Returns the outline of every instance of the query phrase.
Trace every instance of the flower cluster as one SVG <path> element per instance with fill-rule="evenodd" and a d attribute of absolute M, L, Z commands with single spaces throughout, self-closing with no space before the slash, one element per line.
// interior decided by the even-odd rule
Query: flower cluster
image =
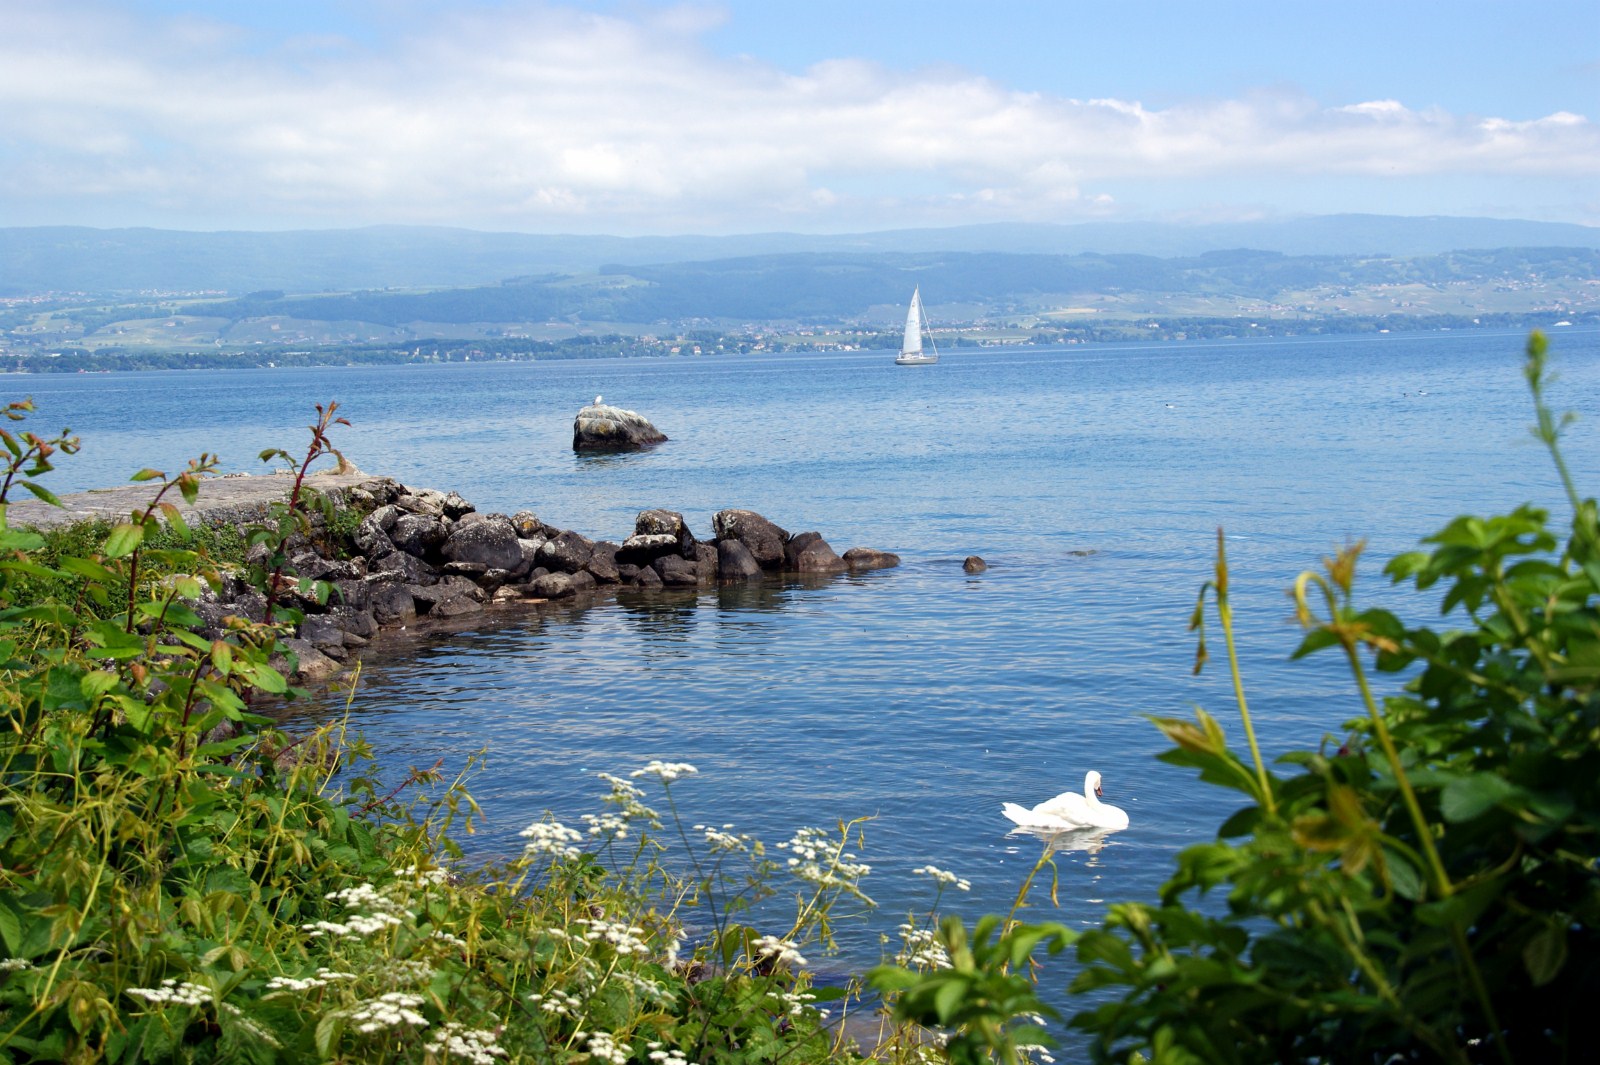
<path fill-rule="evenodd" d="M 406 1024 L 415 1027 L 427 1027 L 428 1021 L 418 1011 L 425 1001 L 421 995 L 399 992 L 391 992 L 382 995 L 376 1000 L 356 1008 L 349 1015 L 349 1020 L 359 1033 L 370 1033 Z"/>
<path fill-rule="evenodd" d="M 284 976 L 271 977 L 267 982 L 266 986 L 269 993 L 283 991 L 301 992 L 323 987 L 337 981 L 358 979 L 354 974 L 338 972 L 322 967 L 311 977 L 299 978 Z"/>
<path fill-rule="evenodd" d="M 610 786 L 611 792 L 603 801 L 617 807 L 623 822 L 642 822 L 655 829 L 661 829 L 663 824 L 658 813 L 641 802 L 645 792 L 628 780 L 609 773 L 601 772 L 596 775 Z"/>
<path fill-rule="evenodd" d="M 396 875 L 398 879 L 408 879 L 416 886 L 440 886 L 449 882 L 451 875 L 447 870 L 438 867 L 426 869 L 413 866 L 399 870 Z"/>
<path fill-rule="evenodd" d="M 711 853 L 740 852 L 750 852 L 755 843 L 752 837 L 743 833 L 736 835 L 729 831 L 735 827 L 732 823 L 722 825 L 720 829 L 716 827 L 699 824 L 693 826 L 695 830 L 703 833 Z"/>
<path fill-rule="evenodd" d="M 926 875 L 942 885 L 947 884 L 954 885 L 959 891 L 970 891 L 971 887 L 970 881 L 959 877 L 954 873 L 940 869 L 930 864 L 913 870 L 914 875 Z"/>
<path fill-rule="evenodd" d="M 156 988 L 131 988 L 126 990 L 128 994 L 141 998 L 154 1005 L 163 1005 L 200 1006 L 212 1000 L 212 991 L 205 986 L 170 978 L 162 981 L 161 986 Z"/>
<path fill-rule="evenodd" d="M 404 921 L 392 914 L 384 913 L 373 915 L 357 914 L 349 917 L 343 922 L 317 921 L 301 925 L 301 929 L 309 933 L 308 938 L 316 938 L 326 934 L 347 938 L 369 936 L 388 927 L 401 925 Z"/>
<path fill-rule="evenodd" d="M 381 972 L 382 981 L 390 987 L 424 984 L 433 978 L 434 971 L 426 962 L 416 959 L 406 959 L 398 960 L 390 959 Z"/>
<path fill-rule="evenodd" d="M 798 945 L 791 941 L 768 935 L 759 938 L 752 944 L 759 956 L 772 959 L 781 964 L 789 964 L 802 967 L 808 963 L 798 952 Z"/>
<path fill-rule="evenodd" d="M 434 1055 L 447 1055 L 452 1059 L 468 1062 L 474 1065 L 493 1065 L 495 1058 L 507 1057 L 506 1050 L 496 1045 L 498 1031 L 469 1029 L 455 1022 L 448 1022 L 436 1031 L 426 1048 Z"/>
<path fill-rule="evenodd" d="M 585 927 L 584 939 L 590 942 L 604 941 L 610 943 L 619 954 L 643 954 L 647 948 L 647 942 L 642 938 L 645 934 L 642 928 L 616 923 L 611 923 L 601 919 L 579 919 L 571 922 L 576 925 Z"/>
<path fill-rule="evenodd" d="M 643 996 L 663 1002 L 669 1001 L 672 997 L 663 985 L 624 969 L 619 969 L 611 973 L 611 979 L 630 985 Z"/>
<path fill-rule="evenodd" d="M 788 867 L 799 879 L 824 887 L 842 887 L 852 891 L 856 891 L 856 882 L 871 872 L 871 866 L 857 861 L 855 854 L 834 851 L 831 836 L 821 828 L 803 827 L 788 841 L 778 844 L 779 849 L 788 849 L 792 855 L 787 862 Z"/>
<path fill-rule="evenodd" d="M 629 1055 L 628 1048 L 618 1046 L 613 1035 L 606 1032 L 585 1033 L 580 1031 L 573 1034 L 578 1038 L 586 1038 L 589 1055 L 596 1061 L 608 1062 L 612 1065 L 626 1065 Z"/>
<path fill-rule="evenodd" d="M 606 814 L 583 814 L 580 819 L 589 825 L 588 836 L 609 840 L 619 840 L 627 838 L 628 818 L 622 814 L 608 813 Z"/>
<path fill-rule="evenodd" d="M 10 957 L 0 961 L 0 972 L 11 972 L 29 969 L 34 967 L 32 962 L 26 959 Z"/>
<path fill-rule="evenodd" d="M 768 993 L 770 997 L 777 999 L 781 1004 L 781 1011 L 791 1016 L 800 1016 L 807 1003 L 815 1001 L 816 995 L 806 992 L 786 992 L 777 990 Z"/>
<path fill-rule="evenodd" d="M 527 996 L 529 1002 L 533 1003 L 547 1013 L 570 1017 L 575 1017 L 582 1006 L 582 1000 L 559 989 L 551 989 L 547 994 L 535 993 Z"/>
<path fill-rule="evenodd" d="M 572 845 L 582 841 L 582 834 L 557 822 L 535 822 L 518 834 L 531 841 L 525 845 L 525 853 L 530 855 L 543 853 L 559 858 L 576 859 L 580 853 L 579 848 Z"/>
<path fill-rule="evenodd" d="M 688 1061 L 681 1050 L 677 1048 L 669 1048 L 658 1042 L 652 1041 L 647 1044 L 649 1051 L 647 1058 L 658 1065 L 695 1065 Z"/>
<path fill-rule="evenodd" d="M 669 784 L 683 776 L 697 774 L 697 768 L 691 764 L 680 762 L 665 762 L 658 760 L 653 760 L 645 766 L 631 773 L 630 777 L 636 779 L 648 776 L 656 777 L 662 784 Z"/>
<path fill-rule="evenodd" d="M 918 929 L 909 924 L 901 924 L 899 928 L 904 944 L 897 960 L 903 965 L 918 966 L 930 969 L 945 969 L 951 967 L 951 962 L 945 949 L 931 929 Z"/>

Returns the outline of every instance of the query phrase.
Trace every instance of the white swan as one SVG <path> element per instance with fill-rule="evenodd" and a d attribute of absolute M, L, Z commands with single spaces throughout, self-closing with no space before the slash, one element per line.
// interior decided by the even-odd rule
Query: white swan
<path fill-rule="evenodd" d="M 1004 803 L 1001 809 L 1007 818 L 1021 827 L 1054 830 L 1069 830 L 1085 828 L 1124 829 L 1129 825 L 1128 815 L 1123 810 L 1100 801 L 1102 777 L 1098 772 L 1091 770 L 1086 775 L 1083 795 L 1068 791 L 1035 806 L 1031 810 L 1014 803 Z"/>
<path fill-rule="evenodd" d="M 594 400 L 592 405 L 597 407 L 602 405 L 602 395 L 597 394 Z"/>

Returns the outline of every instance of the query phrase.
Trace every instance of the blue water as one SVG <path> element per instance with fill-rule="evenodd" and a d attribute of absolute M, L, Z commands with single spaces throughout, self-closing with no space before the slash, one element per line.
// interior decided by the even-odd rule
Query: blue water
<path fill-rule="evenodd" d="M 1216 528 L 1227 529 L 1244 668 L 1265 747 L 1315 744 L 1360 710 L 1335 659 L 1286 662 L 1297 640 L 1284 591 L 1298 573 L 1349 540 L 1368 538 L 1365 593 L 1427 621 L 1432 608 L 1387 589 L 1380 563 L 1460 512 L 1501 510 L 1529 499 L 1562 510 L 1559 486 L 1545 453 L 1531 440 L 1518 334 L 1452 333 L 1415 336 L 1136 345 L 946 354 L 936 368 L 898 369 L 882 353 L 13 378 L 11 391 L 39 401 L 35 430 L 69 424 L 86 442 L 52 482 L 58 491 L 117 483 L 141 465 L 175 468 L 202 449 L 220 452 L 226 469 L 253 469 L 262 447 L 300 447 L 313 401 L 335 399 L 353 424 L 336 438 L 357 465 L 420 486 L 458 490 L 483 510 L 533 509 L 549 523 L 620 541 L 644 507 L 680 510 L 703 535 L 718 508 L 754 508 L 792 531 L 820 529 L 838 551 L 858 544 L 900 552 L 901 568 L 819 582 L 604 601 L 585 610 L 499 613 L 466 633 L 421 639 L 369 662 L 351 714 L 391 772 L 490 751 L 473 791 L 490 819 L 476 852 L 513 854 L 518 830 L 548 809 L 567 822 L 599 809 L 598 770 L 624 773 L 653 758 L 689 761 L 701 771 L 673 788 L 686 822 L 728 823 L 775 844 L 797 828 L 863 816 L 877 915 L 844 936 L 844 966 L 877 961 L 879 934 L 931 899 L 931 885 L 909 871 L 929 861 L 972 880 L 972 893 L 945 900 L 969 915 L 1008 907 L 1038 845 L 1007 834 L 998 805 L 1076 789 L 1092 767 L 1133 823 L 1097 853 L 1062 854 L 1059 910 L 1040 892 L 1033 915 L 1087 925 L 1110 900 L 1151 897 L 1179 847 L 1209 836 L 1237 802 L 1153 758 L 1165 746 L 1145 715 L 1187 716 L 1203 705 L 1242 742 L 1221 663 L 1193 678 L 1188 615 L 1212 564 Z M 1600 333 L 1557 330 L 1554 405 L 1582 413 L 1566 455 L 1586 492 L 1600 491 Z M 572 415 L 595 394 L 648 415 L 672 440 L 651 452 L 596 460 L 570 452 Z M 968 554 L 989 560 L 986 574 L 962 572 Z M 1045 983 L 1063 987 L 1071 972 L 1066 961 Z"/>

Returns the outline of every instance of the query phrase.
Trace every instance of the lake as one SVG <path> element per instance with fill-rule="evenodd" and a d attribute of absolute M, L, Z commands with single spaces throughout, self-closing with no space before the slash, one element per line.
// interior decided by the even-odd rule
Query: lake
<path fill-rule="evenodd" d="M 59 492 L 119 483 L 144 464 L 174 470 L 203 449 L 221 453 L 226 469 L 253 469 L 263 447 L 302 448 L 314 401 L 337 400 L 353 424 L 335 438 L 355 464 L 415 486 L 459 491 L 482 510 L 535 510 L 545 522 L 620 541 L 642 508 L 680 510 L 704 538 L 717 509 L 753 508 L 793 532 L 819 529 L 839 553 L 858 544 L 899 552 L 900 568 L 820 581 L 602 601 L 584 611 L 499 613 L 468 632 L 423 639 L 369 662 L 349 712 L 390 773 L 489 750 L 473 790 L 490 819 L 474 853 L 514 854 L 519 829 L 549 810 L 566 823 L 600 809 L 598 770 L 624 774 L 654 758 L 694 763 L 700 773 L 673 786 L 686 822 L 730 823 L 773 844 L 805 826 L 869 816 L 861 849 L 879 912 L 843 936 L 842 966 L 876 962 L 879 936 L 932 897 L 932 883 L 910 871 L 929 862 L 971 880 L 972 892 L 945 900 L 969 916 L 1008 907 L 1039 846 L 1009 833 L 998 807 L 1079 789 L 1090 768 L 1133 822 L 1098 851 L 1062 854 L 1059 911 L 1039 892 L 1033 916 L 1091 924 L 1109 900 L 1152 897 L 1181 846 L 1210 836 L 1238 802 L 1153 758 L 1166 747 L 1146 715 L 1187 716 L 1204 705 L 1243 743 L 1223 668 L 1193 676 L 1188 615 L 1213 563 L 1216 528 L 1227 530 L 1244 672 L 1265 748 L 1319 743 L 1361 710 L 1335 658 L 1286 661 L 1298 638 L 1284 592 L 1297 574 L 1351 539 L 1368 538 L 1363 594 L 1425 622 L 1434 607 L 1388 588 L 1381 563 L 1461 511 L 1496 512 L 1528 500 L 1565 510 L 1550 460 L 1526 432 L 1533 414 L 1520 373 L 1521 335 L 1488 332 L 952 352 L 931 368 L 897 368 L 885 353 L 10 378 L 12 397 L 36 397 L 35 431 L 70 424 L 85 444 L 48 482 Z M 1581 412 L 1565 451 L 1583 492 L 1600 491 L 1600 333 L 1555 330 L 1552 405 Z M 572 417 L 594 395 L 647 415 L 672 439 L 651 452 L 594 459 L 570 451 Z M 316 704 L 301 719 L 324 720 L 343 706 Z M 974 577 L 961 564 L 974 553 L 990 564 Z"/>

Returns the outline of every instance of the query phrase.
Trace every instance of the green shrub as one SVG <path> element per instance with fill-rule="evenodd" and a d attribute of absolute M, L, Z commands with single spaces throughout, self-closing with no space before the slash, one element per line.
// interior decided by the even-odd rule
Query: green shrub
<path fill-rule="evenodd" d="M 1557 533 L 1545 511 L 1527 505 L 1495 518 L 1460 517 L 1386 568 L 1393 581 L 1436 596 L 1448 630 L 1406 624 L 1393 611 L 1359 608 L 1353 590 L 1360 544 L 1343 550 L 1292 589 L 1306 636 L 1297 655 L 1338 650 L 1352 669 L 1357 717 L 1324 749 L 1287 751 L 1270 768 L 1258 746 L 1234 654 L 1228 571 L 1219 533 L 1216 577 L 1203 588 L 1193 621 L 1198 628 L 1213 601 L 1226 643 L 1247 750 L 1235 751 L 1212 716 L 1154 722 L 1176 746 L 1162 760 L 1196 769 L 1204 783 L 1242 793 L 1246 804 L 1220 825 L 1217 840 L 1186 848 L 1156 901 L 1113 904 L 1102 926 L 1074 937 L 1079 968 L 1071 990 L 1104 1000 L 1072 1017 L 1096 1061 L 1206 1063 L 1578 1060 L 1596 1025 L 1589 1013 L 1600 987 L 1600 536 L 1595 500 L 1580 498 L 1558 447 L 1563 425 L 1545 405 L 1546 340 L 1531 336 L 1525 366 L 1537 417 L 1534 433 L 1549 449 L 1566 489 L 1572 523 Z M 991 952 L 983 980 L 879 972 L 877 986 L 898 991 L 897 1014 L 924 1023 L 950 1023 L 976 1007 L 986 1024 L 962 1027 L 952 1041 L 952 1061 L 983 1053 L 1010 1061 L 1019 1039 L 1004 1028 L 1019 1016 L 985 987 L 1026 960 L 1027 951 Z M 1055 948 L 1068 933 L 1007 923 L 1004 936 L 1042 936 Z M 1393 678 L 1391 695 L 1374 694 L 1374 676 Z M 951 945 L 965 934 L 957 921 L 944 938 Z"/>
<path fill-rule="evenodd" d="M 365 771 L 371 752 L 336 726 L 291 741 L 250 709 L 253 697 L 294 694 L 269 663 L 289 612 L 269 609 L 270 625 L 232 618 L 225 639 L 206 639 L 188 602 L 216 577 L 214 561 L 237 544 L 198 544 L 167 497 L 174 491 L 193 501 L 214 461 L 204 455 L 178 476 L 141 470 L 153 498 L 127 520 L 44 536 L 5 525 L 5 495 L 15 483 L 51 500 L 37 479 L 74 441 L 4 433 L 11 459 L 0 493 L 0 944 L 0 1062 L 586 1061 L 662 1065 L 817 1061 L 852 1057 L 818 1003 L 849 994 L 811 989 L 799 951 L 826 942 L 841 902 L 867 904 L 845 825 L 836 834 L 806 829 L 784 844 L 796 858 L 792 871 L 768 859 L 761 843 L 724 829 L 703 829 L 697 845 L 677 823 L 683 851 L 667 858 L 666 822 L 642 801 L 652 780 L 671 804 L 671 784 L 694 768 L 663 762 L 608 780 L 607 811 L 586 818 L 585 832 L 546 821 L 528 826 L 523 854 L 476 870 L 465 865 L 453 835 L 472 831 L 479 816 L 462 776 L 445 780 L 433 766 L 386 790 Z M 311 523 L 303 476 L 338 421 L 330 404 L 320 415 L 286 501 L 246 542 L 265 544 L 267 561 L 258 573 L 269 602 L 282 585 L 285 544 Z M 773 921 L 779 877 L 796 876 L 795 911 L 775 936 L 734 920 L 758 900 Z M 21 419 L 32 405 L 15 403 L 6 413 Z"/>

